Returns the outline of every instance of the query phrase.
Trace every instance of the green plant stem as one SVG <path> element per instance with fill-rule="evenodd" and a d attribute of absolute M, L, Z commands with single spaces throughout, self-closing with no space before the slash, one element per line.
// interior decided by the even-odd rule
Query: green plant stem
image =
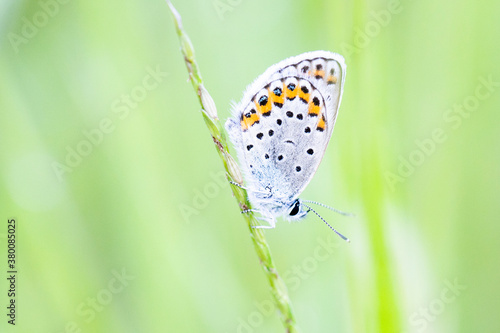
<path fill-rule="evenodd" d="M 172 4 L 167 0 L 167 3 L 173 16 L 182 51 L 189 75 L 189 78 L 198 97 L 202 110 L 202 114 L 224 166 L 228 180 L 239 184 L 243 184 L 241 172 L 235 161 L 229 153 L 224 129 L 218 118 L 216 108 L 212 98 L 204 87 L 200 71 L 196 62 L 193 47 L 188 36 L 183 30 L 181 18 L 179 14 Z M 241 214 L 247 222 L 251 237 L 261 265 L 266 275 L 270 285 L 270 290 L 281 320 L 288 333 L 297 332 L 298 331 L 287 289 L 285 283 L 278 273 L 272 258 L 271 253 L 262 229 L 253 228 L 253 226 L 259 225 L 253 213 Z M 231 188 L 241 210 L 252 209 L 245 189 L 231 184 Z"/>

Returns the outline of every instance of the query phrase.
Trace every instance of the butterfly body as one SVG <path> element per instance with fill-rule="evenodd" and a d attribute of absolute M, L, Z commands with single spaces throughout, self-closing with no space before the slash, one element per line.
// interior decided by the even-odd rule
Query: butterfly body
<path fill-rule="evenodd" d="M 226 126 L 231 140 L 238 154 L 239 162 L 245 177 L 245 183 L 250 201 L 255 209 L 274 227 L 276 217 L 282 216 L 290 220 L 303 218 L 308 211 L 298 197 L 311 180 L 321 161 L 333 131 L 345 81 L 346 68 L 343 57 L 337 54 L 325 51 L 314 51 L 286 59 L 270 67 L 247 88 L 241 101 L 233 109 L 233 117 L 228 119 Z"/>

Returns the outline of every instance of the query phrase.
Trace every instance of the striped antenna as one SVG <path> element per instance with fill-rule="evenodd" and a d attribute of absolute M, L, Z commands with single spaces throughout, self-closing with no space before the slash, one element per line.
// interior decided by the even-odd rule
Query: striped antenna
<path fill-rule="evenodd" d="M 331 210 L 339 214 L 346 216 L 354 217 L 355 215 L 355 214 L 344 212 L 334 208 L 321 203 L 315 201 L 305 200 L 301 200 L 302 202 L 315 204 Z"/>
<path fill-rule="evenodd" d="M 316 211 L 309 206 L 302 203 L 302 205 L 309 209 L 307 210 L 310 211 L 311 211 L 317 215 L 328 227 L 344 240 L 348 242 L 350 242 L 350 240 L 346 237 L 340 233 L 335 229 L 328 223 L 327 223 L 325 219 L 320 216 Z"/>

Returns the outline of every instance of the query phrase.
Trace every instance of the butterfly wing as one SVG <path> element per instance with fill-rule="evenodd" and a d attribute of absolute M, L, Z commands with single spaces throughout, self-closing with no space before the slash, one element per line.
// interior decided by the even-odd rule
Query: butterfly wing
<path fill-rule="evenodd" d="M 230 118 L 226 124 L 231 140 L 238 152 L 238 156 L 249 191 L 250 199 L 257 197 L 260 202 L 268 200 L 269 205 L 287 206 L 296 199 L 308 184 L 316 171 L 322 159 L 333 130 L 341 100 L 345 80 L 346 68 L 343 57 L 337 54 L 325 51 L 316 51 L 306 53 L 284 60 L 268 69 L 248 87 L 241 102 L 233 107 L 234 118 Z M 265 193 L 261 197 L 255 193 Z"/>

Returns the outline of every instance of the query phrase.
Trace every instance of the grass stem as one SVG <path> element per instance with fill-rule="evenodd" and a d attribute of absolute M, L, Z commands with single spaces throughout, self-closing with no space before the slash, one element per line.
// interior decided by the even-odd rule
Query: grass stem
<path fill-rule="evenodd" d="M 242 176 L 239 167 L 229 152 L 224 128 L 218 118 L 216 106 L 212 98 L 203 85 L 201 74 L 195 59 L 194 48 L 188 36 L 183 29 L 181 17 L 170 1 L 166 0 L 174 19 L 177 33 L 179 39 L 182 53 L 188 70 L 189 78 L 198 97 L 202 110 L 202 115 L 214 142 L 217 151 L 223 163 L 228 180 L 239 184 L 243 184 Z M 280 318 L 285 328 L 287 333 L 294 333 L 298 331 L 287 289 L 285 283 L 278 273 L 272 257 L 262 229 L 258 229 L 251 227 L 259 224 L 252 212 L 245 214 L 241 214 L 246 221 L 249 229 L 251 238 L 261 266 L 266 274 L 270 287 L 270 291 L 278 312 Z M 251 205 L 249 201 L 245 189 L 232 184 L 229 184 L 237 201 L 241 211 L 251 209 Z"/>

